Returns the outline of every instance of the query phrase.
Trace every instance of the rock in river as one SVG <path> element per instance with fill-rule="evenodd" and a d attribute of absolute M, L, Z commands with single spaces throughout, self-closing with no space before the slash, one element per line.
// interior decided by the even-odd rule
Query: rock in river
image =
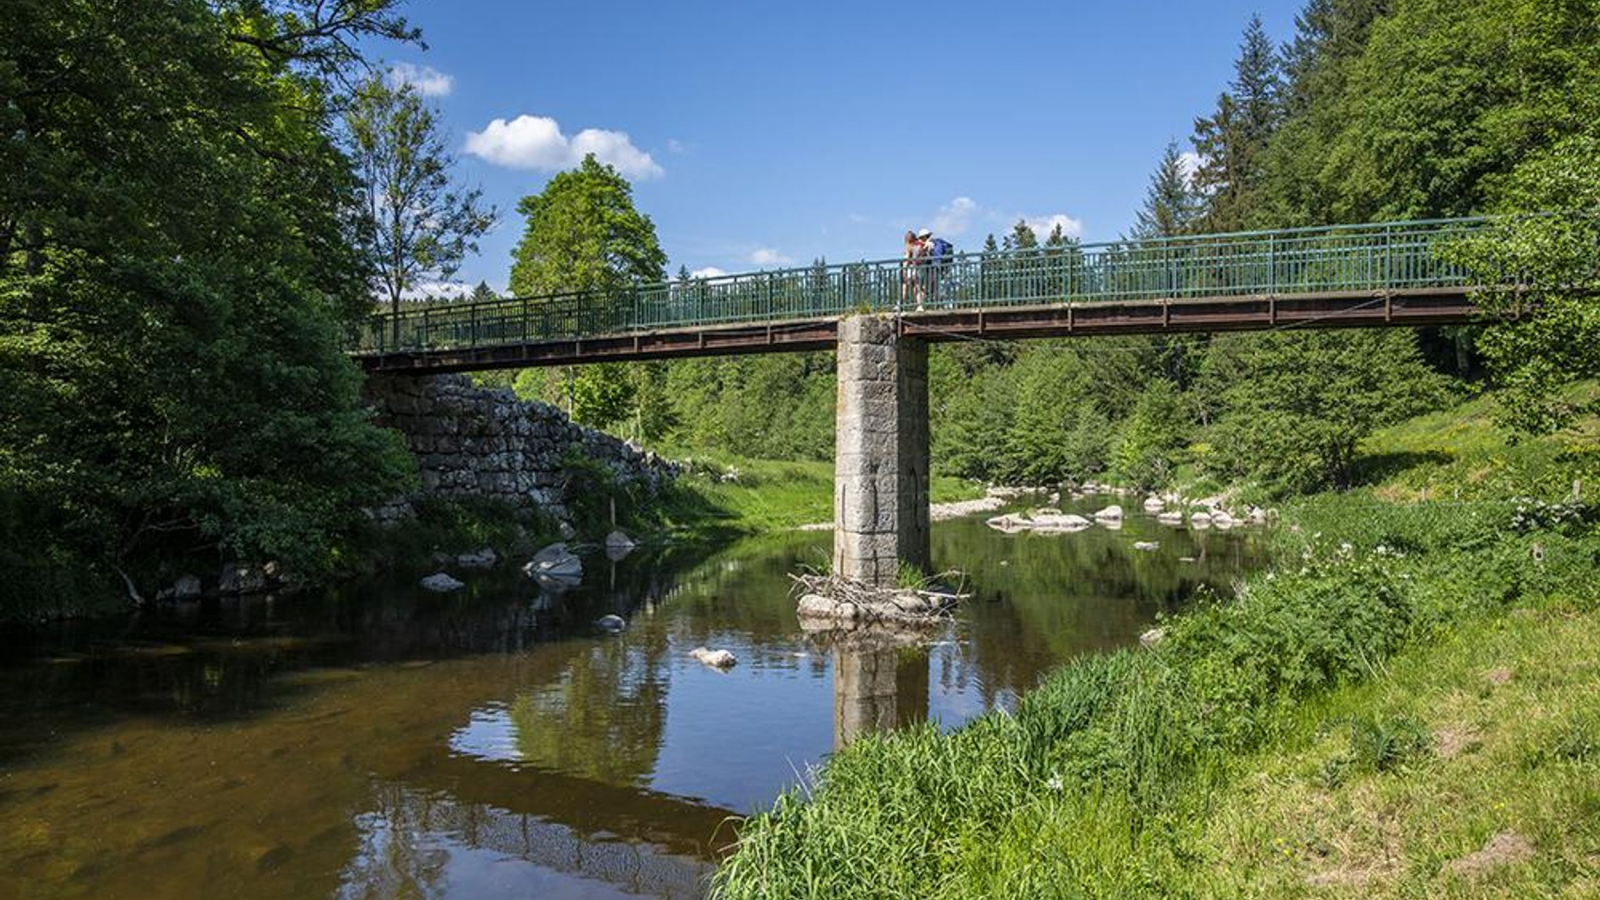
<path fill-rule="evenodd" d="M 421 586 L 427 590 L 441 593 L 454 591 L 465 587 L 464 583 L 445 573 L 436 573 L 421 580 Z"/>
<path fill-rule="evenodd" d="M 1094 513 L 1095 520 L 1100 522 L 1121 521 L 1123 518 L 1123 509 L 1118 505 L 1110 505 Z"/>
<path fill-rule="evenodd" d="M 713 650 L 703 647 L 698 647 L 691 651 L 689 655 L 695 658 L 707 666 L 721 670 L 725 670 L 736 665 L 737 659 L 730 651 L 723 649 Z"/>
<path fill-rule="evenodd" d="M 604 545 L 607 556 L 614 561 L 624 558 L 636 548 L 637 544 L 631 537 L 621 530 L 614 530 L 605 538 Z"/>
<path fill-rule="evenodd" d="M 485 569 L 492 568 L 498 560 L 497 554 L 491 547 L 484 547 L 477 551 L 458 555 L 454 560 L 456 565 L 465 569 Z"/>
<path fill-rule="evenodd" d="M 554 543 L 540 550 L 524 567 L 524 572 L 531 576 L 563 579 L 577 579 L 582 577 L 582 561 L 569 551 L 564 543 Z"/>
<path fill-rule="evenodd" d="M 1156 541 L 1136 541 L 1133 545 L 1134 549 L 1141 551 L 1154 551 L 1159 549 L 1160 543 Z"/>
<path fill-rule="evenodd" d="M 603 630 L 614 633 L 619 632 L 625 629 L 627 625 L 626 621 L 617 615 L 609 614 L 594 621 L 594 625 Z"/>

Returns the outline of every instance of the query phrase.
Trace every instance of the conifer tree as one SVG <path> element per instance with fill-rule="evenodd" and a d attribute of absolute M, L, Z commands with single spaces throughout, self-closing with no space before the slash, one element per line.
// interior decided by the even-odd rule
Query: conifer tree
<path fill-rule="evenodd" d="M 1213 116 L 1196 120 L 1193 144 L 1201 160 L 1194 184 L 1206 201 L 1201 224 L 1206 231 L 1229 231 L 1245 227 L 1250 221 L 1254 196 L 1262 184 L 1262 155 L 1281 119 L 1283 86 L 1280 61 L 1259 16 L 1253 16 L 1246 28 L 1235 68 L 1235 77 L 1219 100 Z"/>
<path fill-rule="evenodd" d="M 1151 177 L 1143 206 L 1139 211 L 1132 235 L 1136 239 L 1174 237 L 1189 231 L 1199 213 L 1197 199 L 1191 187 L 1176 141 L 1169 141 L 1155 172 Z"/>

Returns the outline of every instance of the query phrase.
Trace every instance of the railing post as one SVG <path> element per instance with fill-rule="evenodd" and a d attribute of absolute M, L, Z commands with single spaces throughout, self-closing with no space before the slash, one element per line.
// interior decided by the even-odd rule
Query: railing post
<path fill-rule="evenodd" d="M 426 350 L 430 344 L 429 337 L 430 332 L 429 321 L 429 309 L 425 302 L 422 309 L 422 324 L 421 333 L 419 337 L 419 344 L 421 349 Z"/>
<path fill-rule="evenodd" d="M 472 303 L 469 308 L 470 310 L 470 332 L 469 343 L 471 347 L 476 347 L 478 343 L 478 303 Z"/>
<path fill-rule="evenodd" d="M 1276 294 L 1276 281 L 1275 236 L 1269 236 L 1268 241 L 1268 266 L 1269 270 L 1268 289 L 1268 294 Z"/>

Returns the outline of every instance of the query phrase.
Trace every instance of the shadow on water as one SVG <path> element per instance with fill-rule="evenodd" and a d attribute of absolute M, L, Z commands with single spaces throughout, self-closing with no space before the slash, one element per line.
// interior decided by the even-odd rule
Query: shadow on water
<path fill-rule="evenodd" d="M 945 729 L 1015 700 L 1051 667 L 1075 656 L 1129 644 L 1157 613 L 1179 607 L 1202 583 L 1222 588 L 1260 561 L 1248 536 L 1175 532 L 1134 516 L 1119 533 L 1101 529 L 1070 536 L 1001 535 L 972 520 L 935 527 L 935 562 L 968 571 L 976 596 L 947 627 L 915 645 L 842 641 L 806 636 L 794 615 L 787 574 L 827 552 L 828 535 L 793 534 L 746 542 L 706 558 L 588 557 L 583 585 L 562 594 L 542 589 L 511 567 L 471 576 L 462 595 L 430 596 L 408 581 L 376 581 L 305 596 L 211 604 L 59 630 L 8 646 L 0 674 L 0 834 L 9 864 L 0 871 L 0 897 L 512 897 L 698 897 L 719 853 L 732 839 L 727 818 L 763 808 L 807 768 L 859 734 L 931 719 Z M 709 669 L 687 655 L 696 646 L 729 648 L 740 660 L 730 673 Z M 592 623 L 609 612 L 629 620 L 622 634 L 606 634 Z M 1133 540 L 1160 539 L 1159 551 L 1134 551 Z"/>

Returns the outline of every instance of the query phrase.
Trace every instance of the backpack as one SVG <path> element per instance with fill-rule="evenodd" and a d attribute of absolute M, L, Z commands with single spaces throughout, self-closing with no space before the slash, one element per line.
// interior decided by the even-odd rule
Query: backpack
<path fill-rule="evenodd" d="M 935 263 L 940 264 L 949 263 L 954 253 L 953 245 L 944 238 L 932 238 L 930 255 Z"/>

